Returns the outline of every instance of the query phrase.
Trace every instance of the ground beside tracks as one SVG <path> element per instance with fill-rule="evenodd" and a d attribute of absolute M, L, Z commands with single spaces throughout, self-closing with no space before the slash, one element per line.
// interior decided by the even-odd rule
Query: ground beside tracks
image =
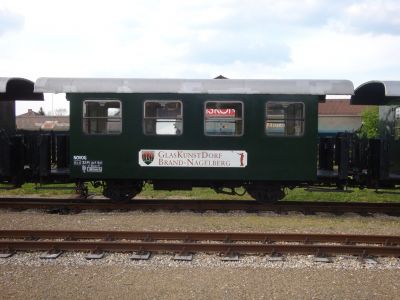
<path fill-rule="evenodd" d="M 204 268 L 166 267 L 154 269 L 123 268 L 116 266 L 59 266 L 55 265 L 32 268 L 21 266 L 1 266 L 0 287 L 4 299 L 14 298 L 27 299 L 103 299 L 107 298 L 114 299 L 394 299 L 398 298 L 400 292 L 399 271 L 391 270 L 346 270 L 284 269 L 223 268 Z"/>

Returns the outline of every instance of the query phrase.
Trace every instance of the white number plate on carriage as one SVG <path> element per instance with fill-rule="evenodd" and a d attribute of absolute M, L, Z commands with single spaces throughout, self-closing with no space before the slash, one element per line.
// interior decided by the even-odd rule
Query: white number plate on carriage
<path fill-rule="evenodd" d="M 197 167 L 220 168 L 243 168 L 247 166 L 247 152 L 242 150 L 234 150 L 230 151 L 222 150 L 159 150 L 143 149 L 138 152 L 139 165 L 143 167 Z"/>

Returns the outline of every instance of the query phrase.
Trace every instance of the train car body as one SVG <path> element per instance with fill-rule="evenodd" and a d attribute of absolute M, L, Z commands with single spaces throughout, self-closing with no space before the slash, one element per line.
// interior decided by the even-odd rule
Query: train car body
<path fill-rule="evenodd" d="M 91 181 L 101 180 L 106 182 L 106 189 L 118 190 L 131 189 L 145 181 L 151 181 L 156 188 L 171 189 L 184 189 L 196 186 L 209 186 L 221 190 L 225 187 L 245 186 L 249 192 L 265 198 L 282 196 L 282 187 L 317 181 L 317 135 L 318 102 L 328 94 L 352 94 L 352 83 L 348 81 L 310 80 L 185 80 L 163 79 L 159 80 L 143 79 L 82 79 L 42 78 L 37 81 L 36 89 L 43 92 L 65 92 L 70 103 L 71 118 L 70 137 L 71 177 L 78 180 Z"/>

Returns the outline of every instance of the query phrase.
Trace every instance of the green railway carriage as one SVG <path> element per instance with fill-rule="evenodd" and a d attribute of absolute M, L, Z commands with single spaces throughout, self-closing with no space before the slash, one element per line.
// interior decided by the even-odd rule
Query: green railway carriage
<path fill-rule="evenodd" d="M 219 190 L 244 186 L 251 195 L 264 201 L 283 198 L 283 188 L 317 180 L 317 168 L 318 102 L 325 99 L 326 95 L 354 94 L 351 81 L 339 80 L 230 80 L 141 79 L 41 78 L 36 81 L 35 91 L 47 93 L 65 93 L 70 103 L 70 175 L 77 181 L 89 181 L 102 182 L 106 196 L 116 199 L 130 198 L 140 190 L 144 181 L 152 182 L 157 189 L 189 189 L 194 186 L 208 186 Z"/>

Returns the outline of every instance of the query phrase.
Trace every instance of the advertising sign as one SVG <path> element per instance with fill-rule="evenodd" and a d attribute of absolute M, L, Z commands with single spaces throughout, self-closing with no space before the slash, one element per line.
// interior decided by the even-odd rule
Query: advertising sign
<path fill-rule="evenodd" d="M 139 151 L 138 156 L 139 165 L 143 167 L 191 167 L 226 168 L 243 168 L 247 166 L 247 152 L 242 150 L 233 150 L 229 151 L 225 150 L 147 150 L 144 149 Z"/>

